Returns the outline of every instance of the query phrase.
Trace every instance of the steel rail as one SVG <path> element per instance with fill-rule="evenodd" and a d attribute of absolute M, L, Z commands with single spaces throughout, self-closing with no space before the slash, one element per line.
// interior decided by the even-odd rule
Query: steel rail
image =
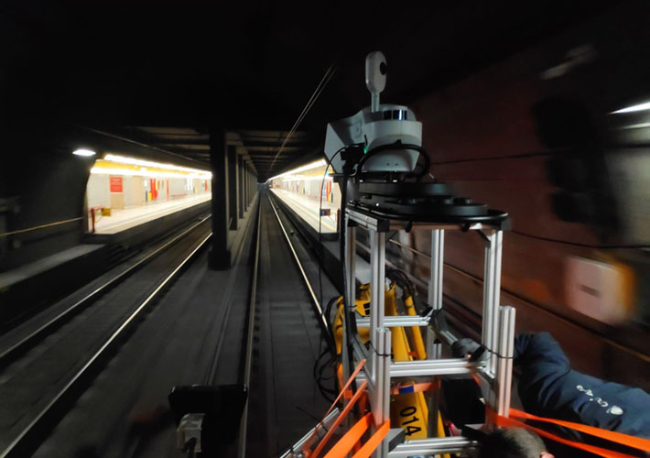
<path fill-rule="evenodd" d="M 261 234 L 261 202 L 258 202 L 258 213 L 257 230 L 255 252 L 250 292 L 248 320 L 246 348 L 246 354 L 244 370 L 244 385 L 248 393 L 243 410 L 240 424 L 240 428 L 238 450 L 237 456 L 240 458 L 245 458 L 246 452 L 247 433 L 248 411 L 250 391 L 249 388 L 252 369 L 253 351 L 255 328 L 255 313 L 257 297 L 257 288 L 259 265 L 259 258 Z"/>
<path fill-rule="evenodd" d="M 113 286 L 124 280 L 141 268 L 155 257 L 174 244 L 208 220 L 212 216 L 207 216 L 178 235 L 153 251 L 137 262 L 106 282 L 62 312 L 20 340 L 4 351 L 0 353 L 0 371 L 4 369 L 10 364 L 52 332 L 63 325 L 86 308 L 90 306 L 104 294 Z"/>
<path fill-rule="evenodd" d="M 244 372 L 244 384 L 248 391 L 252 371 L 253 353 L 255 330 L 255 311 L 257 299 L 257 292 L 259 265 L 259 257 L 262 233 L 261 229 L 262 211 L 261 195 L 258 204 L 258 213 L 257 232 L 254 261 L 249 300 L 249 309 Z M 325 331 L 329 335 L 329 327 L 323 313 L 319 302 L 318 301 L 300 260 L 290 240 L 286 230 L 274 205 L 270 197 L 268 199 L 272 209 L 299 270 L 312 299 L 315 310 L 318 314 Z M 248 397 L 247 397 L 241 419 L 237 453 L 238 458 L 245 458 L 246 453 L 248 411 Z"/>
<path fill-rule="evenodd" d="M 143 312 L 173 279 L 175 279 L 206 245 L 212 236 L 211 232 L 200 241 L 192 251 L 156 288 L 121 325 L 102 346 L 66 384 L 57 394 L 4 450 L 0 451 L 0 457 L 6 458 L 23 457 L 28 455 L 36 449 L 46 435 L 55 425 L 69 407 L 83 392 L 83 387 L 94 379 L 98 371 L 110 356 L 110 352 L 116 349 L 121 341 L 137 322 Z"/>
<path fill-rule="evenodd" d="M 270 197 L 268 197 L 269 201 L 277 219 L 286 241 L 288 245 L 298 268 L 304 280 L 309 293 L 312 299 L 313 305 L 320 319 L 321 325 L 323 329 L 328 337 L 332 335 L 330 328 L 321 306 L 315 294 L 300 260 L 296 252 L 284 226 L 282 223 L 278 213 Z"/>
<path fill-rule="evenodd" d="M 230 275 L 229 275 L 226 288 L 224 290 L 223 295 L 226 309 L 218 333 L 219 337 L 215 349 L 210 367 L 204 379 L 204 383 L 208 385 L 212 384 L 217 374 L 218 365 L 220 361 L 221 353 L 225 341 L 226 331 L 229 321 L 233 303 L 233 294 L 235 286 L 236 267 L 238 266 L 244 253 L 244 241 L 242 241 L 232 258 Z M 246 227 L 245 239 L 249 226 L 249 223 Z M 252 202 L 255 202 L 255 196 Z"/>

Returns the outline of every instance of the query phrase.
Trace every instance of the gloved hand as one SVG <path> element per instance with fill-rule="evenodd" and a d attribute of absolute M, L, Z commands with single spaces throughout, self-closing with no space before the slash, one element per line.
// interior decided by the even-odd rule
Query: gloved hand
<path fill-rule="evenodd" d="M 464 338 L 458 340 L 451 345 L 452 355 L 457 358 L 466 358 L 472 355 L 477 351 L 480 346 L 480 344 L 469 338 Z"/>

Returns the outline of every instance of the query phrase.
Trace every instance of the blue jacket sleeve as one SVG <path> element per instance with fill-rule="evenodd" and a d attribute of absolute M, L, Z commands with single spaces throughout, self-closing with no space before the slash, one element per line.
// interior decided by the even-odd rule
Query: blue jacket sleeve
<path fill-rule="evenodd" d="M 515 365 L 530 366 L 541 364 L 567 369 L 570 367 L 570 363 L 560 346 L 548 332 L 519 334 L 515 339 L 515 348 L 514 361 Z"/>
<path fill-rule="evenodd" d="M 650 437 L 650 395 L 637 388 L 631 388 L 617 383 L 609 382 L 571 370 L 569 361 L 559 345 L 550 334 L 545 332 L 537 334 L 521 334 L 515 340 L 515 363 L 521 370 L 518 386 L 519 395 L 525 410 L 533 414 L 570 421 L 574 421 L 601 428 L 641 437 Z"/>
<path fill-rule="evenodd" d="M 518 384 L 518 390 L 520 398 L 526 411 L 540 415 L 548 415 L 555 411 L 563 395 L 563 381 L 571 370 L 569 361 L 559 345 L 548 332 L 533 334 L 521 334 L 515 338 L 515 356 L 514 363 L 516 367 L 520 368 L 521 375 Z"/>

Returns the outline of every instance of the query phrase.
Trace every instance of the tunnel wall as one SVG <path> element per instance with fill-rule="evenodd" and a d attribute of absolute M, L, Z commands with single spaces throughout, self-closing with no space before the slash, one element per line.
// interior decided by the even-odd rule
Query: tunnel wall
<path fill-rule="evenodd" d="M 650 388 L 649 348 L 643 328 L 631 325 L 612 327 L 570 309 L 566 300 L 566 261 L 572 256 L 622 265 L 632 270 L 636 278 L 634 293 L 635 320 L 643 319 L 646 303 L 650 298 L 643 286 L 648 270 L 647 256 L 638 249 L 616 249 L 611 247 L 649 241 L 630 240 L 624 223 L 612 224 L 616 217 L 571 221 L 561 217 L 554 205 L 554 196 L 563 190 L 549 178 L 558 158 L 579 156 L 595 162 L 615 154 L 621 140 L 610 135 L 611 110 L 644 89 L 643 84 L 650 76 L 647 65 L 639 65 L 635 72 L 622 71 L 621 66 L 638 61 L 639 44 L 650 45 L 642 14 L 635 10 L 619 9 L 511 58 L 465 80 L 439 91 L 424 95 L 408 103 L 423 124 L 423 143 L 432 160 L 431 173 L 437 180 L 452 182 L 455 193 L 506 211 L 511 215 L 513 230 L 504 235 L 502 304 L 516 306 L 518 331 L 551 331 L 565 348 L 577 368 L 595 375 Z M 468 316 L 481 313 L 484 242 L 476 235 L 447 231 L 445 257 L 445 299 L 448 306 L 464 309 Z M 596 134 L 580 139 L 581 154 L 571 155 L 570 146 L 553 140 L 540 124 L 539 107 L 549 100 L 570 101 L 570 106 L 580 106 Z M 428 258 L 401 250 L 412 272 L 421 277 L 429 276 Z M 431 253 L 429 235 L 417 232 L 400 241 L 425 254 Z M 615 202 L 614 190 L 605 183 L 596 199 L 599 213 L 610 212 L 604 202 L 613 202 L 623 208 L 627 202 Z M 572 135 L 583 126 L 574 119 L 567 119 L 564 128 Z M 617 30 L 619 23 L 632 24 L 626 31 Z M 617 21 L 617 15 L 626 17 L 626 22 Z M 648 158 L 648 150 L 638 150 Z M 607 174 L 607 168 L 597 172 Z"/>
<path fill-rule="evenodd" d="M 82 217 L 86 182 L 93 161 L 71 155 L 71 150 L 64 153 L 59 150 L 57 144 L 28 144 L 15 147 L 10 167 L 3 167 L 2 180 L 6 185 L 0 198 L 6 202 L 6 210 L 0 216 L 4 221 L 4 229 L 10 232 Z M 37 260 L 76 245 L 80 242 L 83 229 L 83 220 L 77 220 L 72 222 L 12 236 L 0 238 L 0 271 L 5 271 Z"/>

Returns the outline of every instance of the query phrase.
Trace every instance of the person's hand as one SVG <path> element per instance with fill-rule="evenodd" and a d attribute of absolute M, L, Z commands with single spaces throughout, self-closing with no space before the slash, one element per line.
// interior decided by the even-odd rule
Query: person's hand
<path fill-rule="evenodd" d="M 480 346 L 481 345 L 469 338 L 465 338 L 455 341 L 451 346 L 452 355 L 457 358 L 467 358 L 473 355 L 477 351 Z"/>

